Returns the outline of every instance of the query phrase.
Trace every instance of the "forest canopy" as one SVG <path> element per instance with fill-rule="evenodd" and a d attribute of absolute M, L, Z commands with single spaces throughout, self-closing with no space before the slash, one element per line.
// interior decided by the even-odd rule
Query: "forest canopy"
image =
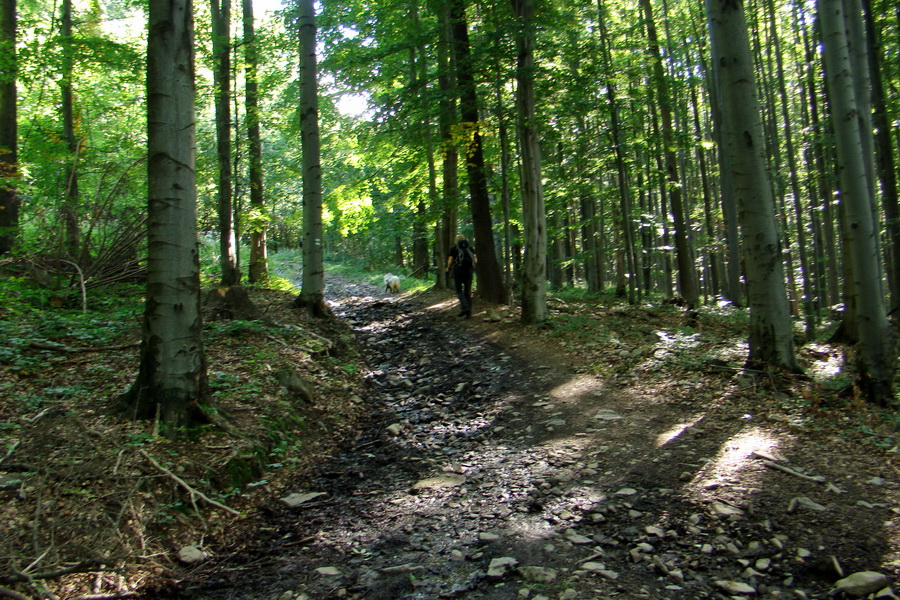
<path fill-rule="evenodd" d="M 751 309 L 750 363 L 794 371 L 793 343 L 818 337 L 834 313 L 842 317 L 838 336 L 856 346 L 863 392 L 878 403 L 891 403 L 895 348 L 887 321 L 900 300 L 897 181 L 900 68 L 896 60 L 900 35 L 896 6 L 884 0 L 634 2 L 571 0 L 498 2 L 323 1 L 317 8 L 317 120 L 321 149 L 321 249 L 328 260 L 361 262 L 373 269 L 389 268 L 449 286 L 443 266 L 456 233 L 469 235 L 479 252 L 478 294 L 488 302 L 521 301 L 524 319 L 544 320 L 544 288 L 582 287 L 590 293 L 610 291 L 633 303 L 671 301 L 689 308 L 721 302 Z M 0 253 L 51 264 L 90 287 L 141 276 L 145 268 L 147 176 L 147 6 L 140 2 L 63 0 L 58 4 L 6 0 L 2 13 L 3 90 L 0 107 L 4 187 L 0 202 Z M 247 269 L 250 283 L 266 279 L 266 249 L 298 248 L 304 236 L 300 4 L 193 3 L 197 231 L 222 248 L 222 269 Z"/>

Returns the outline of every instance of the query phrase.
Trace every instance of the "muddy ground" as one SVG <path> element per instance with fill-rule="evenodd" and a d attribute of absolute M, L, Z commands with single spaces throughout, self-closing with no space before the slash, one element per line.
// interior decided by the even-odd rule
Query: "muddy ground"
<path fill-rule="evenodd" d="M 608 312 L 630 331 L 589 345 L 558 330 L 522 328 L 515 313 L 478 305 L 472 320 L 458 319 L 451 294 L 389 295 L 369 285 L 331 282 L 328 295 L 336 314 L 351 325 L 367 363 L 365 398 L 368 414 L 348 441 L 284 484 L 247 517 L 234 521 L 224 535 L 207 541 L 207 560 L 141 587 L 140 597 L 265 600 L 352 598 L 378 600 L 455 598 L 503 600 L 516 598 L 577 599 L 829 598 L 838 579 L 858 571 L 874 571 L 895 582 L 898 564 L 898 484 L 895 447 L 880 448 L 842 436 L 839 413 L 821 428 L 809 417 L 811 385 L 741 371 L 741 349 L 729 346 L 682 348 L 676 308 L 667 324 L 651 311 Z M 826 349 L 802 351 L 806 368 L 828 359 Z M 577 312 L 577 307 L 556 303 L 555 314 Z M 626 336 L 644 331 L 642 344 Z M 879 597 L 892 597 L 877 584 Z"/>

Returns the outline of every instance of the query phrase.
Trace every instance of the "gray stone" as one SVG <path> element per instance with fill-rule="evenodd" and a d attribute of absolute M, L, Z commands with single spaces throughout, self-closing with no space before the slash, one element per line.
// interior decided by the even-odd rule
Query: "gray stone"
<path fill-rule="evenodd" d="M 848 595 L 856 597 L 862 597 L 880 590 L 888 585 L 888 579 L 884 574 L 871 571 L 856 572 L 847 577 L 838 581 L 835 585 L 836 589 Z"/>
<path fill-rule="evenodd" d="M 184 546 L 178 552 L 178 559 L 183 563 L 189 565 L 197 564 L 207 559 L 210 555 L 206 552 L 195 546 Z"/>
<path fill-rule="evenodd" d="M 327 494 L 323 492 L 312 492 L 308 493 L 293 493 L 279 500 L 290 508 L 294 508 L 321 497 L 327 496 Z"/>
<path fill-rule="evenodd" d="M 504 576 L 518 565 L 518 560 L 513 557 L 499 557 L 491 560 L 487 573 L 488 578 L 500 578 Z"/>
<path fill-rule="evenodd" d="M 817 503 L 807 497 L 795 497 L 790 502 L 787 511 L 789 513 L 793 513 L 799 508 L 803 508 L 818 511 L 826 511 L 827 507 Z"/>
<path fill-rule="evenodd" d="M 558 573 L 555 569 L 537 566 L 527 566 L 523 567 L 519 567 L 518 571 L 525 580 L 531 583 L 551 583 L 556 580 Z"/>
<path fill-rule="evenodd" d="M 756 593 L 756 589 L 746 583 L 733 580 L 718 580 L 713 582 L 715 586 L 729 594 L 735 594 L 748 595 Z"/>
<path fill-rule="evenodd" d="M 624 418 L 614 411 L 610 409 L 602 409 L 593 417 L 597 420 L 610 421 Z"/>
<path fill-rule="evenodd" d="M 329 577 L 340 576 L 341 574 L 340 570 L 336 567 L 330 566 L 325 567 L 320 567 L 315 570 L 320 575 Z"/>
<path fill-rule="evenodd" d="M 464 475 L 453 473 L 443 473 L 434 477 L 423 479 L 414 484 L 412 489 L 440 489 L 458 487 L 467 481 Z"/>
<path fill-rule="evenodd" d="M 712 508 L 714 513 L 720 516 L 728 517 L 735 516 L 741 516 L 745 512 L 741 509 L 719 501 L 714 501 L 712 504 Z"/>

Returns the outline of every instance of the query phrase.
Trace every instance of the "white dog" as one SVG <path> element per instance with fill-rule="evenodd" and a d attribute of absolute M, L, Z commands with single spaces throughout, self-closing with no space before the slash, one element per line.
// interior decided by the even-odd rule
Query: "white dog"
<path fill-rule="evenodd" d="M 385 291 L 393 293 L 396 293 L 400 291 L 400 280 L 398 276 L 389 273 L 384 276 Z"/>

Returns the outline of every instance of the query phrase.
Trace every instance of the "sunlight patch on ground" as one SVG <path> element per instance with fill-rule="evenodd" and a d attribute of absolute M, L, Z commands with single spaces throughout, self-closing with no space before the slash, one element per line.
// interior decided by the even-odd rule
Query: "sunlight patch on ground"
<path fill-rule="evenodd" d="M 551 398 L 562 400 L 567 400 L 584 396 L 588 394 L 599 395 L 603 382 L 591 374 L 582 374 L 574 377 L 562 384 L 557 386 L 550 391 Z"/>
<path fill-rule="evenodd" d="M 700 333 L 687 333 L 678 331 L 670 332 L 660 330 L 655 332 L 659 338 L 662 346 L 669 349 L 686 350 L 695 348 L 700 345 L 699 337 Z"/>
<path fill-rule="evenodd" d="M 752 427 L 737 434 L 724 443 L 717 456 L 708 462 L 704 468 L 700 470 L 692 482 L 696 485 L 705 486 L 712 482 L 731 481 L 746 467 L 753 458 L 754 451 L 772 455 L 780 448 L 780 441 L 769 432 L 759 427 Z"/>
<path fill-rule="evenodd" d="M 440 311 L 445 310 L 451 307 L 458 300 L 455 298 L 450 298 L 445 301 L 430 305 L 424 310 L 431 311 Z"/>
<path fill-rule="evenodd" d="M 669 430 L 658 435 L 656 439 L 655 446 L 659 448 L 678 438 L 680 436 L 687 430 L 695 425 L 705 417 L 705 412 L 697 415 L 692 419 L 690 421 L 676 424 L 671 428 Z"/>
<path fill-rule="evenodd" d="M 808 344 L 804 350 L 818 360 L 811 361 L 807 370 L 815 379 L 826 379 L 834 377 L 840 374 L 845 360 L 843 352 L 835 350 L 832 346 L 821 344 Z"/>

